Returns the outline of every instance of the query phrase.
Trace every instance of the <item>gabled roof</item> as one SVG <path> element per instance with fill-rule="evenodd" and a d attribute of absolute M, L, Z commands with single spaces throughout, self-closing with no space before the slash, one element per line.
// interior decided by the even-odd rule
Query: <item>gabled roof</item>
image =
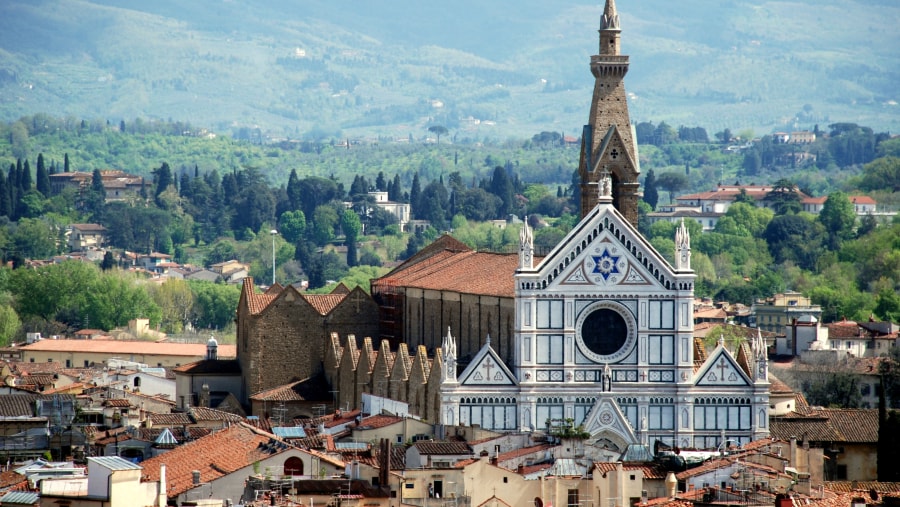
<path fill-rule="evenodd" d="M 203 359 L 203 360 L 192 362 L 173 369 L 174 372 L 196 375 L 208 375 L 212 374 L 231 375 L 238 375 L 241 373 L 240 362 L 236 359 L 221 359 L 211 360 Z"/>
<path fill-rule="evenodd" d="M 259 392 L 249 397 L 254 401 L 332 401 L 331 389 L 323 372 L 312 377 Z"/>
<path fill-rule="evenodd" d="M 696 378 L 695 385 L 700 386 L 744 386 L 754 384 L 749 376 L 727 350 L 722 342 L 720 343 L 697 373 Z"/>
<path fill-rule="evenodd" d="M 878 440 L 878 411 L 874 409 L 809 409 L 805 415 L 796 412 L 772 419 L 770 426 L 770 435 L 785 440 L 795 437 L 813 442 L 826 443 L 855 443 L 876 444 Z"/>
<path fill-rule="evenodd" d="M 513 274 L 518 266 L 518 256 L 514 254 L 500 254 L 474 251 L 452 237 L 445 235 L 429 245 L 385 276 L 372 282 L 373 288 L 396 286 L 512 298 L 515 292 L 515 286 Z"/>
<path fill-rule="evenodd" d="M 141 481 L 147 482 L 158 481 L 160 477 L 160 465 L 165 464 L 167 468 L 166 477 L 169 498 L 178 496 L 195 487 L 192 478 L 192 471 L 196 470 L 200 472 L 201 482 L 211 482 L 255 463 L 293 448 L 279 440 L 274 435 L 263 432 L 243 423 L 239 423 L 230 427 L 179 447 L 159 456 L 147 460 L 142 463 L 145 473 Z"/>
<path fill-rule="evenodd" d="M 471 455 L 473 452 L 467 443 L 463 442 L 443 441 L 433 442 L 435 441 L 419 441 L 412 445 L 418 451 L 420 455 Z"/>

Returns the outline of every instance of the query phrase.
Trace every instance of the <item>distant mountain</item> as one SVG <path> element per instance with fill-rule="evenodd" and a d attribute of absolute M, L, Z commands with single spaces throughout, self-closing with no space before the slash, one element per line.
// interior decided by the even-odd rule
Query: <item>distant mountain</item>
<path fill-rule="evenodd" d="M 443 124 L 452 136 L 478 138 L 528 137 L 544 129 L 576 134 L 586 120 L 593 82 L 588 65 L 590 55 L 596 53 L 602 1 L 564 0 L 517 0 L 434 2 L 402 0 L 358 2 L 345 1 L 173 0 L 6 0 L 0 4 L 0 119 L 8 121 L 33 113 L 111 120 L 170 118 L 225 132 L 252 127 L 274 136 L 307 137 L 379 136 L 388 137 L 425 136 L 428 126 Z M 737 0 L 725 3 L 703 0 L 619 0 L 623 52 L 631 56 L 631 69 L 626 80 L 633 120 L 705 126 L 711 133 L 727 127 L 736 132 L 751 127 L 757 134 L 841 121 L 857 122 L 881 130 L 900 131 L 900 33 L 896 28 L 900 7 L 894 0 Z"/>

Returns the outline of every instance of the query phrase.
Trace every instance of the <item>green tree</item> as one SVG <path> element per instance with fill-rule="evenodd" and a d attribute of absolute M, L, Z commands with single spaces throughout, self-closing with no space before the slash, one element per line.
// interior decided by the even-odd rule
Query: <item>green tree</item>
<path fill-rule="evenodd" d="M 189 323 L 193 313 L 194 295 L 187 281 L 176 279 L 169 279 L 164 283 L 155 287 L 152 291 L 151 296 L 161 312 L 161 326 L 166 333 L 178 333 L 182 331 L 185 325 Z"/>
<path fill-rule="evenodd" d="M 862 401 L 859 386 L 859 382 L 856 374 L 848 372 L 829 372 L 822 379 L 808 380 L 803 384 L 803 391 L 810 405 L 837 408 L 859 408 Z"/>
<path fill-rule="evenodd" d="M 45 165 L 43 154 L 39 153 L 37 160 L 36 175 L 36 189 L 45 197 L 50 197 L 50 183 L 49 174 Z"/>
<path fill-rule="evenodd" d="M 306 232 L 307 224 L 304 213 L 297 208 L 295 211 L 289 211 L 282 213 L 279 219 L 279 231 L 286 241 L 293 244 L 302 238 Z"/>
<path fill-rule="evenodd" d="M 779 179 L 773 186 L 771 191 L 767 193 L 764 199 L 767 205 L 778 215 L 794 214 L 799 212 L 802 208 L 800 195 L 796 186 L 792 181 L 785 179 Z"/>
<path fill-rule="evenodd" d="M 312 238 L 318 246 L 323 246 L 331 242 L 335 236 L 335 230 L 339 223 L 340 219 L 334 207 L 326 205 L 321 205 L 315 208 L 313 216 Z"/>
<path fill-rule="evenodd" d="M 820 223 L 824 226 L 829 238 L 828 243 L 831 250 L 837 250 L 843 241 L 851 238 L 856 220 L 856 215 L 854 207 L 849 198 L 844 192 L 837 191 L 829 195 L 824 204 L 817 218 Z"/>
<path fill-rule="evenodd" d="M 659 197 L 657 187 L 657 179 L 652 168 L 648 172 L 644 182 L 644 191 L 643 200 L 650 205 L 653 210 L 655 210 L 658 202 Z"/>
<path fill-rule="evenodd" d="M 95 285 L 85 296 L 85 304 L 83 311 L 91 327 L 107 330 L 127 325 L 128 321 L 137 318 L 148 318 L 152 326 L 159 325 L 161 314 L 158 306 L 149 295 L 145 285 L 137 283 L 133 275 L 123 271 L 110 271 L 100 276 Z"/>
<path fill-rule="evenodd" d="M 435 125 L 428 128 L 428 131 L 436 135 L 437 137 L 437 144 L 440 144 L 440 137 L 447 134 L 449 130 L 445 127 L 440 125 Z"/>
<path fill-rule="evenodd" d="M 240 286 L 198 281 L 188 281 L 189 285 L 192 291 L 194 300 L 192 319 L 196 328 L 205 329 L 223 329 L 233 325 L 234 311 L 238 304 L 240 296 Z"/>
<path fill-rule="evenodd" d="M 734 203 L 729 208 L 723 217 L 716 223 L 715 231 L 719 233 L 747 237 L 760 237 L 775 214 L 770 209 L 764 208 L 757 208 L 751 204 L 741 203 Z"/>
<path fill-rule="evenodd" d="M 358 262 L 357 241 L 361 228 L 361 223 L 358 215 L 352 209 L 346 209 L 341 218 L 341 228 L 345 236 L 345 243 L 347 247 L 347 265 L 351 267 L 356 266 Z"/>
<path fill-rule="evenodd" d="M 900 192 L 900 154 L 881 157 L 863 166 L 863 174 L 860 183 L 860 188 L 867 191 L 886 190 L 893 192 Z"/>
<path fill-rule="evenodd" d="M 5 347 L 10 345 L 12 343 L 21 327 L 21 322 L 16 312 L 12 306 L 8 304 L 2 304 L 0 307 L 0 345 Z"/>
<path fill-rule="evenodd" d="M 157 168 L 152 171 L 154 178 L 154 197 L 157 198 L 172 185 L 174 185 L 174 180 L 172 172 L 167 162 L 163 162 L 160 167 Z"/>
<path fill-rule="evenodd" d="M 32 218 L 23 218 L 18 221 L 12 236 L 12 240 L 15 250 L 21 255 L 26 258 L 37 259 L 47 259 L 56 253 L 57 249 L 56 236 L 56 231 L 52 230 L 48 223 L 42 219 Z"/>
<path fill-rule="evenodd" d="M 776 262 L 792 261 L 802 268 L 808 270 L 815 270 L 818 259 L 822 252 L 822 244 L 825 239 L 825 231 L 821 224 L 800 215 L 781 215 L 773 218 L 768 224 L 764 233 L 764 238 L 768 244 L 769 250 Z"/>
<path fill-rule="evenodd" d="M 107 271 L 116 267 L 116 263 L 112 251 L 108 250 L 104 253 L 104 256 L 100 266 L 103 271 Z"/>
<path fill-rule="evenodd" d="M 660 174 L 657 178 L 656 185 L 669 193 L 669 202 L 670 204 L 674 202 L 674 193 L 682 190 L 688 187 L 689 183 L 688 177 L 684 174 L 680 172 L 666 172 Z"/>
<path fill-rule="evenodd" d="M 514 204 L 515 192 L 512 180 L 504 167 L 498 166 L 494 168 L 490 184 L 490 192 L 501 199 L 502 204 L 495 218 L 506 218 L 509 214 L 513 212 Z"/>

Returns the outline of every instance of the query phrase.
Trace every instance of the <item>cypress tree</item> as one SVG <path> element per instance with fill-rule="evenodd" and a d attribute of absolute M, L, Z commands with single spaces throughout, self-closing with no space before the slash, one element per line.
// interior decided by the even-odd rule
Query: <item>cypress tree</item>
<path fill-rule="evenodd" d="M 399 174 L 395 174 L 394 178 L 389 190 L 389 195 L 388 199 L 392 201 L 399 202 L 402 200 L 402 191 Z"/>
<path fill-rule="evenodd" d="M 70 172 L 70 162 L 69 158 L 68 153 L 64 153 L 64 171 L 62 171 L 66 173 Z"/>
<path fill-rule="evenodd" d="M 9 189 L 7 183 L 6 178 L 0 170 L 0 216 L 9 216 L 10 212 Z"/>
<path fill-rule="evenodd" d="M 33 181 L 29 161 L 26 159 L 24 162 L 20 175 L 19 187 L 21 191 L 22 196 L 32 189 L 33 185 Z"/>
<path fill-rule="evenodd" d="M 49 175 L 45 166 L 43 155 L 39 154 L 37 159 L 36 180 L 36 189 L 45 197 L 50 197 L 50 184 Z"/>
<path fill-rule="evenodd" d="M 412 216 L 418 218 L 420 211 L 420 204 L 419 202 L 421 194 L 421 184 L 420 184 L 418 172 L 414 176 L 411 187 L 409 201 L 410 199 L 410 208 Z"/>

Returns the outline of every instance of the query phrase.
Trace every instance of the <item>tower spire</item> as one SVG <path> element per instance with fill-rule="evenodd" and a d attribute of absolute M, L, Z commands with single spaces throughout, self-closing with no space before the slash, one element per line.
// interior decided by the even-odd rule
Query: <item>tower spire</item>
<path fill-rule="evenodd" d="M 618 211 L 635 226 L 637 225 L 637 205 L 641 195 L 639 189 L 639 163 L 634 131 L 630 122 L 624 80 L 629 68 L 629 57 L 621 54 L 620 47 L 621 30 L 615 0 L 605 0 L 599 33 L 599 52 L 591 57 L 590 68 L 595 80 L 594 90 L 588 124 L 584 127 L 582 137 L 582 150 L 579 168 L 581 183 L 581 216 L 586 216 L 598 203 L 599 194 L 592 187 L 600 182 L 600 168 L 606 168 L 611 176 L 611 195 L 613 204 Z"/>
<path fill-rule="evenodd" d="M 606 0 L 603 15 L 601 19 L 601 30 L 619 30 L 619 19 L 616 11 L 615 0 Z"/>

